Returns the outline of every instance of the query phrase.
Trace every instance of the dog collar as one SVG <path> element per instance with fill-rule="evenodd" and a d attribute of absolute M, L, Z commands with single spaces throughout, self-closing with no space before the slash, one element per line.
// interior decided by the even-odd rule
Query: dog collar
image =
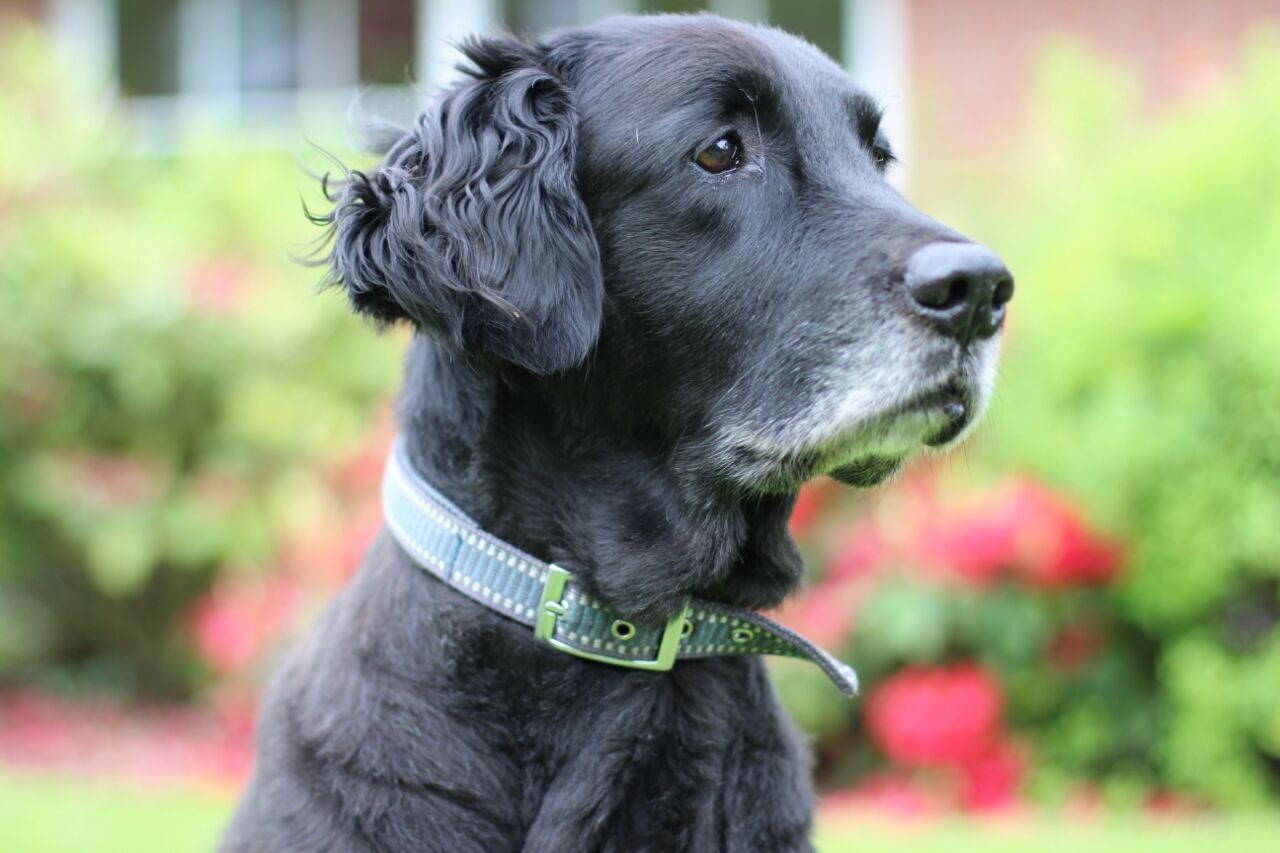
<path fill-rule="evenodd" d="M 383 479 L 382 498 L 386 526 L 403 549 L 420 568 L 472 599 L 510 619 L 532 627 L 536 638 L 561 652 L 612 666 L 654 671 L 670 670 L 678 660 L 729 655 L 777 655 L 807 659 L 819 666 L 845 695 L 857 694 L 857 673 L 799 634 L 755 612 L 705 600 L 687 598 L 682 611 L 659 628 L 634 623 L 587 593 L 571 571 L 539 560 L 486 532 L 414 470 L 401 440 L 395 443 Z"/>

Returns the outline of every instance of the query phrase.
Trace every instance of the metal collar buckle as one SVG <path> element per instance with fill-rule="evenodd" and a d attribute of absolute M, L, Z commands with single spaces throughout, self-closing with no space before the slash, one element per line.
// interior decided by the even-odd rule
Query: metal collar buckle
<path fill-rule="evenodd" d="M 563 600 L 565 590 L 572 577 L 570 572 L 552 564 L 548 571 L 538 608 L 534 633 L 537 638 L 543 640 L 558 650 L 578 657 L 616 666 L 652 671 L 666 671 L 672 668 L 676 660 L 681 640 L 691 633 L 692 625 L 688 620 L 690 605 L 686 602 L 680 613 L 668 620 L 659 643 L 656 658 L 638 660 L 611 656 L 588 651 L 560 640 L 554 636 L 558 618 L 567 613 L 567 606 Z M 625 641 L 617 644 L 625 648 Z"/>

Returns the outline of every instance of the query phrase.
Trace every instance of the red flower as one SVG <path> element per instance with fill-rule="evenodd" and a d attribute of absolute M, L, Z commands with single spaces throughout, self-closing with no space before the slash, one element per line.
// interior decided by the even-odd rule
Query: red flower
<path fill-rule="evenodd" d="M 246 713 L 234 716 L 193 707 L 126 706 L 105 695 L 77 695 L 74 701 L 35 693 L 10 693 L 0 696 L 0 766 L 23 767 L 45 774 L 88 776 L 149 783 L 180 781 L 186 784 L 241 786 L 249 773 L 253 750 L 251 701 L 243 703 Z"/>
<path fill-rule="evenodd" d="M 858 809 L 889 813 L 904 818 L 928 816 L 938 810 L 938 803 L 922 785 L 912 778 L 887 774 L 873 774 L 862 778 L 855 787 L 830 794 L 823 798 L 822 807 L 825 812 L 837 814 L 853 809 Z"/>
<path fill-rule="evenodd" d="M 1010 743 L 1002 741 L 994 743 L 988 751 L 964 762 L 960 767 L 961 784 L 959 794 L 962 807 L 971 811 L 991 811 L 1006 808 L 1015 804 L 1017 793 L 1022 780 L 1025 767 L 1023 759 Z"/>
<path fill-rule="evenodd" d="M 353 500 L 365 500 L 378 495 L 387 455 L 395 434 L 394 420 L 388 410 L 379 413 L 379 422 L 366 441 L 357 451 L 338 462 L 331 471 L 330 479 L 335 489 L 341 497 Z"/>
<path fill-rule="evenodd" d="M 864 585 L 840 582 L 825 581 L 786 602 L 773 616 L 781 623 L 808 636 L 810 640 L 825 648 L 840 648 L 846 641 L 853 627 L 859 607 L 868 590 Z"/>
<path fill-rule="evenodd" d="M 1022 482 L 1008 490 L 1008 499 L 1017 527 L 1016 558 L 1012 565 L 1022 578 L 1032 584 L 1047 587 L 1056 587 L 1077 584 L 1101 584 L 1110 580 L 1120 564 L 1120 550 L 1117 544 L 1091 532 L 1078 510 L 1044 488 L 1029 482 Z"/>
<path fill-rule="evenodd" d="M 869 698 L 866 709 L 866 720 L 871 739 L 893 761 L 908 766 L 958 764 L 974 760 L 987 753 L 999 737 L 1004 697 L 994 677 L 974 664 L 961 664 L 952 667 L 932 668 L 911 667 L 901 671 L 879 686 Z"/>
<path fill-rule="evenodd" d="M 383 519 L 381 506 L 377 503 L 371 503 L 359 511 L 346 527 L 342 540 L 342 564 L 347 573 L 348 577 L 358 569 L 375 537 L 382 527 Z"/>
<path fill-rule="evenodd" d="M 791 515 L 789 525 L 791 533 L 796 536 L 803 536 L 809 531 L 823 510 L 839 490 L 839 483 L 829 478 L 823 478 L 805 484 L 801 489 Z"/>
<path fill-rule="evenodd" d="M 848 538 L 848 543 L 829 564 L 821 582 L 785 603 L 775 616 L 784 624 L 806 634 L 819 645 L 837 649 L 845 643 L 853 627 L 862 603 L 872 591 L 870 572 L 886 561 L 888 552 L 883 536 L 873 523 L 865 521 L 855 525 Z"/>
<path fill-rule="evenodd" d="M 984 585 L 994 582 L 1013 560 L 1016 532 L 1009 518 L 999 513 L 969 511 L 936 520 L 922 530 L 917 550 L 919 559 L 927 564 L 945 566 L 967 581 L 979 585 Z"/>
<path fill-rule="evenodd" d="M 883 565 L 888 561 L 891 551 L 884 535 L 879 527 L 872 520 L 864 520 L 857 523 L 850 529 L 845 537 L 843 545 L 828 565 L 825 578 L 834 581 L 843 581 L 854 580 Z"/>
<path fill-rule="evenodd" d="M 1032 585 L 1048 588 L 1076 585 L 1104 584 L 1112 578 L 1122 562 L 1119 544 L 1090 531 L 1080 511 L 1042 486 L 1025 480 L 1012 483 L 968 506 L 950 510 L 933 508 L 934 517 L 923 523 L 916 556 L 927 564 L 947 567 L 965 579 L 980 584 L 992 582 L 1007 572 Z"/>
<path fill-rule="evenodd" d="M 201 658 L 214 670 L 223 673 L 241 670 L 254 663 L 271 641 L 281 636 L 288 630 L 298 609 L 299 591 L 291 580 L 279 577 L 264 580 L 246 579 L 221 583 L 196 602 L 189 614 L 190 624 L 193 638 Z"/>
<path fill-rule="evenodd" d="M 1190 795 L 1175 791 L 1161 788 L 1151 791 L 1147 796 L 1143 805 L 1144 811 L 1150 816 L 1176 818 L 1196 815 L 1207 810 L 1206 804 Z"/>
<path fill-rule="evenodd" d="M 1055 667 L 1066 672 L 1074 672 L 1089 662 L 1104 645 L 1105 639 L 1095 626 L 1086 621 L 1081 621 L 1064 628 L 1055 635 L 1050 642 L 1047 651 L 1048 658 Z"/>

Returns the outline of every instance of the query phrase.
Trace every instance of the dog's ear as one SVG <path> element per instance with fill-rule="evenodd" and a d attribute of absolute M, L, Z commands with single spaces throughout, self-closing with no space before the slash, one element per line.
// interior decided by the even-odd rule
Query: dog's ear
<path fill-rule="evenodd" d="M 370 174 L 352 173 L 339 193 L 331 217 L 335 238 L 330 257 L 332 280 L 346 287 L 354 308 L 384 323 L 403 319 L 466 352 L 490 354 L 542 375 L 581 364 L 594 346 L 599 332 L 604 295 L 599 249 L 575 180 L 577 117 L 568 88 L 542 64 L 542 49 L 520 39 L 501 37 L 467 42 L 462 48 L 471 65 L 464 80 L 417 120 L 413 129 L 391 147 L 380 167 Z"/>

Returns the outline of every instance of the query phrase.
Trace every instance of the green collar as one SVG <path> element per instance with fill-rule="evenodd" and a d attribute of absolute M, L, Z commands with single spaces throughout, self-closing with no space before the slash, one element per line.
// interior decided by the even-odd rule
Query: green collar
<path fill-rule="evenodd" d="M 726 655 L 779 655 L 806 659 L 819 666 L 845 695 L 857 694 L 857 673 L 797 633 L 753 611 L 693 598 L 662 627 L 631 623 L 607 605 L 589 595 L 570 570 L 542 562 L 485 531 L 414 471 L 400 440 L 390 455 L 383 482 L 382 499 L 386 523 L 394 538 L 417 565 L 465 595 L 508 618 L 532 627 L 535 637 L 562 652 L 602 664 L 660 672 L 671 669 L 679 660 Z"/>

